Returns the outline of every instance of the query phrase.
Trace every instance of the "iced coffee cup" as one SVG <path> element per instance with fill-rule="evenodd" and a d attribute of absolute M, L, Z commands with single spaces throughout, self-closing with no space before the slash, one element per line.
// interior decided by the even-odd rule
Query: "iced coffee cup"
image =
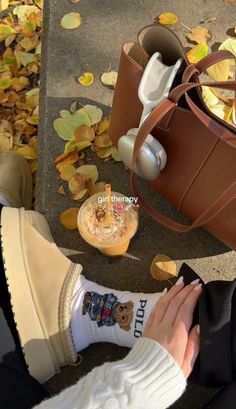
<path fill-rule="evenodd" d="M 103 255 L 112 256 L 121 256 L 127 251 L 131 239 L 137 231 L 138 225 L 138 214 L 137 207 L 125 196 L 116 192 L 110 192 L 109 196 L 105 192 L 95 194 L 85 201 L 81 207 L 78 216 L 78 228 L 80 233 L 84 240 L 94 247 L 98 248 Z"/>

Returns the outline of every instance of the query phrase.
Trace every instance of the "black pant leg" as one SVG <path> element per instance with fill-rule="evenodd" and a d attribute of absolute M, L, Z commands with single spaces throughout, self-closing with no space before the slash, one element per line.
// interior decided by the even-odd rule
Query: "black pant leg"
<path fill-rule="evenodd" d="M 0 362 L 0 377 L 1 381 L 0 394 L 0 407 L 4 409 L 31 409 L 38 404 L 43 400 L 50 397 L 49 393 L 45 389 L 45 388 L 26 372 L 18 367 L 5 362 Z"/>
<path fill-rule="evenodd" d="M 207 387 L 218 387 L 229 384 L 236 380 L 236 280 L 229 281 L 220 280 L 213 281 L 203 285 L 203 290 L 194 314 L 194 324 L 200 323 L 200 352 L 190 378 L 191 381 Z M 185 264 L 181 268 L 180 272 L 184 277 L 184 281 L 186 284 L 193 279 L 198 277 L 194 271 Z"/>
<path fill-rule="evenodd" d="M 205 409 L 235 409 L 236 405 L 236 382 L 234 382 L 224 388 L 203 408 Z"/>

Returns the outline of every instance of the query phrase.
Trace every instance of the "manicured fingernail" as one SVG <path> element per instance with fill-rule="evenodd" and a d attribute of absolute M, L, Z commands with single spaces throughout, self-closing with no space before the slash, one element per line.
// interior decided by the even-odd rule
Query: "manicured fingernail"
<path fill-rule="evenodd" d="M 196 330 L 198 335 L 200 335 L 200 325 L 197 325 L 197 326 Z"/>
<path fill-rule="evenodd" d="M 179 285 L 183 283 L 183 276 L 180 276 L 176 282 L 175 285 Z"/>
<path fill-rule="evenodd" d="M 189 284 L 194 285 L 195 285 L 199 283 L 200 279 L 196 279 L 194 280 Z"/>
<path fill-rule="evenodd" d="M 198 284 L 198 285 L 194 287 L 194 291 L 196 291 L 202 288 L 202 283 Z"/>
<path fill-rule="evenodd" d="M 162 293 L 162 296 L 167 295 L 165 294 L 169 291 L 167 290 L 169 289 L 165 288 Z"/>

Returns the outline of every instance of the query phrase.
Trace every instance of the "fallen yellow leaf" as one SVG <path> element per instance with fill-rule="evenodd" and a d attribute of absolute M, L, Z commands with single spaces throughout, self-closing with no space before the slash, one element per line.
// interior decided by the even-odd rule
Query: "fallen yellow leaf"
<path fill-rule="evenodd" d="M 0 133 L 0 150 L 1 152 L 6 151 L 10 151 L 12 149 L 13 143 L 13 135 L 7 131 L 5 131 Z"/>
<path fill-rule="evenodd" d="M 232 121 L 235 126 L 236 124 L 236 99 L 234 99 L 233 102 L 233 106 L 232 117 Z"/>
<path fill-rule="evenodd" d="M 177 16 L 175 14 L 171 13 L 161 13 L 163 14 L 159 15 L 159 23 L 165 25 L 171 25 L 176 24 L 179 20 Z"/>
<path fill-rule="evenodd" d="M 89 127 L 85 125 L 80 125 L 75 131 L 74 136 L 77 142 L 86 141 L 91 142 L 94 140 L 95 136 L 95 132 L 93 127 Z"/>
<path fill-rule="evenodd" d="M 32 160 L 37 158 L 37 156 L 36 152 L 34 148 L 27 145 L 24 146 L 23 144 L 20 146 L 14 145 L 13 148 L 14 151 L 23 156 L 27 159 Z"/>
<path fill-rule="evenodd" d="M 68 186 L 71 193 L 75 195 L 82 194 L 80 193 L 85 191 L 83 190 L 87 190 L 89 181 L 91 180 L 89 177 L 80 173 L 75 173 L 69 181 Z M 84 166 L 86 166 L 85 164 Z M 84 193 L 83 194 L 84 196 Z"/>
<path fill-rule="evenodd" d="M 56 165 L 60 163 L 66 164 L 65 163 L 69 164 L 73 164 L 77 162 L 79 159 L 79 157 L 77 151 L 72 151 L 70 152 L 64 153 L 55 158 L 55 163 Z"/>
<path fill-rule="evenodd" d="M 97 181 L 98 177 L 98 173 L 97 166 L 95 165 L 82 165 L 76 169 L 76 173 L 84 176 L 91 180 L 95 183 Z"/>
<path fill-rule="evenodd" d="M 210 31 L 208 29 L 203 27 L 198 26 L 194 28 L 192 28 L 190 33 L 187 34 L 187 37 L 190 41 L 195 42 L 198 44 L 205 43 L 206 43 L 211 40 L 212 36 Z"/>
<path fill-rule="evenodd" d="M 22 76 L 18 78 L 13 78 L 12 83 L 11 85 L 13 89 L 17 92 L 18 92 L 24 89 L 29 86 L 30 82 L 28 78 L 23 76 Z"/>
<path fill-rule="evenodd" d="M 201 60 L 203 58 L 208 54 L 208 47 L 205 43 L 201 43 L 191 49 L 187 54 L 187 59 L 188 57 L 189 62 L 194 64 Z"/>
<path fill-rule="evenodd" d="M 5 48 L 8 48 L 13 42 L 16 38 L 16 36 L 17 35 L 13 34 L 9 36 L 5 39 Z"/>
<path fill-rule="evenodd" d="M 6 38 L 12 35 L 16 34 L 16 31 L 12 28 L 9 26 L 4 24 L 0 24 L 0 42 L 4 41 Z"/>
<path fill-rule="evenodd" d="M 1 75 L 0 80 L 0 89 L 3 90 L 10 88 L 10 87 L 12 84 L 12 80 L 11 76 L 7 75 L 3 75 L 5 74 Z"/>
<path fill-rule="evenodd" d="M 111 149 L 111 154 L 112 158 L 116 161 L 122 161 L 122 160 L 119 153 L 118 149 L 114 146 L 112 146 Z"/>
<path fill-rule="evenodd" d="M 76 168 L 71 164 L 61 164 L 59 167 L 60 175 L 61 179 L 65 181 L 69 181 L 76 172 Z"/>
<path fill-rule="evenodd" d="M 94 105 L 90 105 L 88 104 L 84 106 L 80 109 L 79 110 L 78 112 L 82 113 L 80 112 L 86 113 L 90 120 L 90 126 L 97 124 L 102 118 L 103 113 L 101 109 L 101 108 L 98 107 Z"/>
<path fill-rule="evenodd" d="M 78 152 L 80 152 L 88 147 L 92 145 L 92 143 L 88 141 L 83 141 L 79 142 L 75 140 L 69 140 L 65 145 L 64 149 L 64 153 L 67 153 L 76 150 Z"/>
<path fill-rule="evenodd" d="M 62 225 L 66 228 L 70 230 L 74 230 L 77 229 L 77 219 L 79 211 L 79 208 L 75 208 L 74 207 L 67 209 L 63 212 L 60 215 L 60 221 Z"/>
<path fill-rule="evenodd" d="M 63 16 L 60 23 L 61 26 L 66 29 L 73 29 L 78 28 L 81 24 L 81 17 L 80 13 L 76 12 L 70 12 L 72 13 L 68 13 Z"/>
<path fill-rule="evenodd" d="M 27 22 L 28 17 L 33 13 L 37 13 L 35 14 L 41 13 L 41 11 L 37 6 L 31 5 L 22 5 L 15 7 L 13 10 L 13 14 L 16 15 L 21 22 Z"/>
<path fill-rule="evenodd" d="M 208 107 L 211 107 L 215 105 L 219 102 L 219 99 L 216 94 L 214 90 L 211 88 L 207 86 L 203 86 L 202 89 L 202 96 L 204 101 Z"/>
<path fill-rule="evenodd" d="M 110 147 L 112 144 L 112 142 L 109 135 L 105 132 L 103 133 L 95 136 L 95 138 L 94 143 L 97 148 L 103 148 Z"/>
<path fill-rule="evenodd" d="M 30 166 L 32 174 L 36 172 L 37 168 L 37 160 L 28 160 L 28 162 Z"/>
<path fill-rule="evenodd" d="M 111 146 L 107 147 L 105 147 L 99 148 L 97 150 L 97 155 L 100 159 L 104 159 L 109 157 L 111 155 L 112 151 Z"/>
<path fill-rule="evenodd" d="M 86 72 L 78 78 L 78 81 L 81 85 L 86 86 L 92 85 L 94 81 L 94 77 L 93 73 L 89 72 Z"/>
<path fill-rule="evenodd" d="M 164 281 L 170 278 L 176 277 L 177 275 L 177 267 L 175 262 L 169 257 L 165 255 L 156 255 L 152 261 L 150 268 L 150 272 L 153 278 L 159 281 Z"/>
<path fill-rule="evenodd" d="M 118 74 L 118 73 L 114 71 L 109 71 L 111 72 L 104 72 L 101 76 L 101 81 L 104 85 L 109 86 L 115 87 L 116 85 Z"/>
<path fill-rule="evenodd" d="M 6 10 L 8 8 L 9 4 L 9 0 L 0 0 L 0 11 Z"/>
<path fill-rule="evenodd" d="M 110 124 L 110 116 L 108 117 L 103 117 L 100 121 L 100 122 L 96 124 L 95 129 L 95 134 L 98 135 L 99 135 L 107 131 L 108 131 Z"/>
<path fill-rule="evenodd" d="M 217 81 L 225 81 L 229 78 L 230 72 L 230 60 L 223 60 L 213 65 L 207 69 L 207 72 L 210 77 Z"/>
<path fill-rule="evenodd" d="M 219 50 L 225 50 L 230 51 L 235 57 L 236 55 L 236 39 L 230 38 L 229 38 L 223 42 L 219 47 Z M 234 61 L 232 58 L 231 63 L 235 62 Z"/>

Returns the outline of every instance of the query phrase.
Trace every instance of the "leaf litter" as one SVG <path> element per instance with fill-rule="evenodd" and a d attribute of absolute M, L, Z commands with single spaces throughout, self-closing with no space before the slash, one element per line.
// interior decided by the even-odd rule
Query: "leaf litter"
<path fill-rule="evenodd" d="M 41 52 L 41 42 L 43 15 L 43 0 L 30 0 L 14 1 L 0 0 L 0 11 L 4 10 L 4 14 L 0 19 L 0 40 L 1 44 L 0 67 L 0 151 L 14 151 L 24 156 L 30 165 L 33 175 L 37 168 L 37 143 L 38 121 L 39 91 L 39 79 Z"/>
<path fill-rule="evenodd" d="M 105 182 L 98 181 L 99 177 L 98 170 L 96 165 L 87 163 L 92 157 L 94 153 L 105 162 L 112 160 L 117 161 L 121 161 L 117 148 L 113 146 L 108 132 L 110 121 L 110 117 L 104 116 L 102 110 L 98 107 L 94 105 L 86 105 L 76 110 L 78 104 L 73 100 L 73 108 L 70 104 L 70 110 L 64 110 L 60 111 L 60 117 L 55 119 L 53 123 L 54 129 L 59 137 L 66 142 L 64 146 L 64 152 L 55 158 L 55 165 L 60 175 L 60 179 L 67 184 L 67 190 L 61 184 L 56 192 L 66 197 L 69 191 L 69 196 L 73 201 L 82 202 L 88 197 L 94 194 L 105 190 Z M 71 213 L 64 213 L 60 219 L 61 223 L 66 227 L 70 225 Z"/>

